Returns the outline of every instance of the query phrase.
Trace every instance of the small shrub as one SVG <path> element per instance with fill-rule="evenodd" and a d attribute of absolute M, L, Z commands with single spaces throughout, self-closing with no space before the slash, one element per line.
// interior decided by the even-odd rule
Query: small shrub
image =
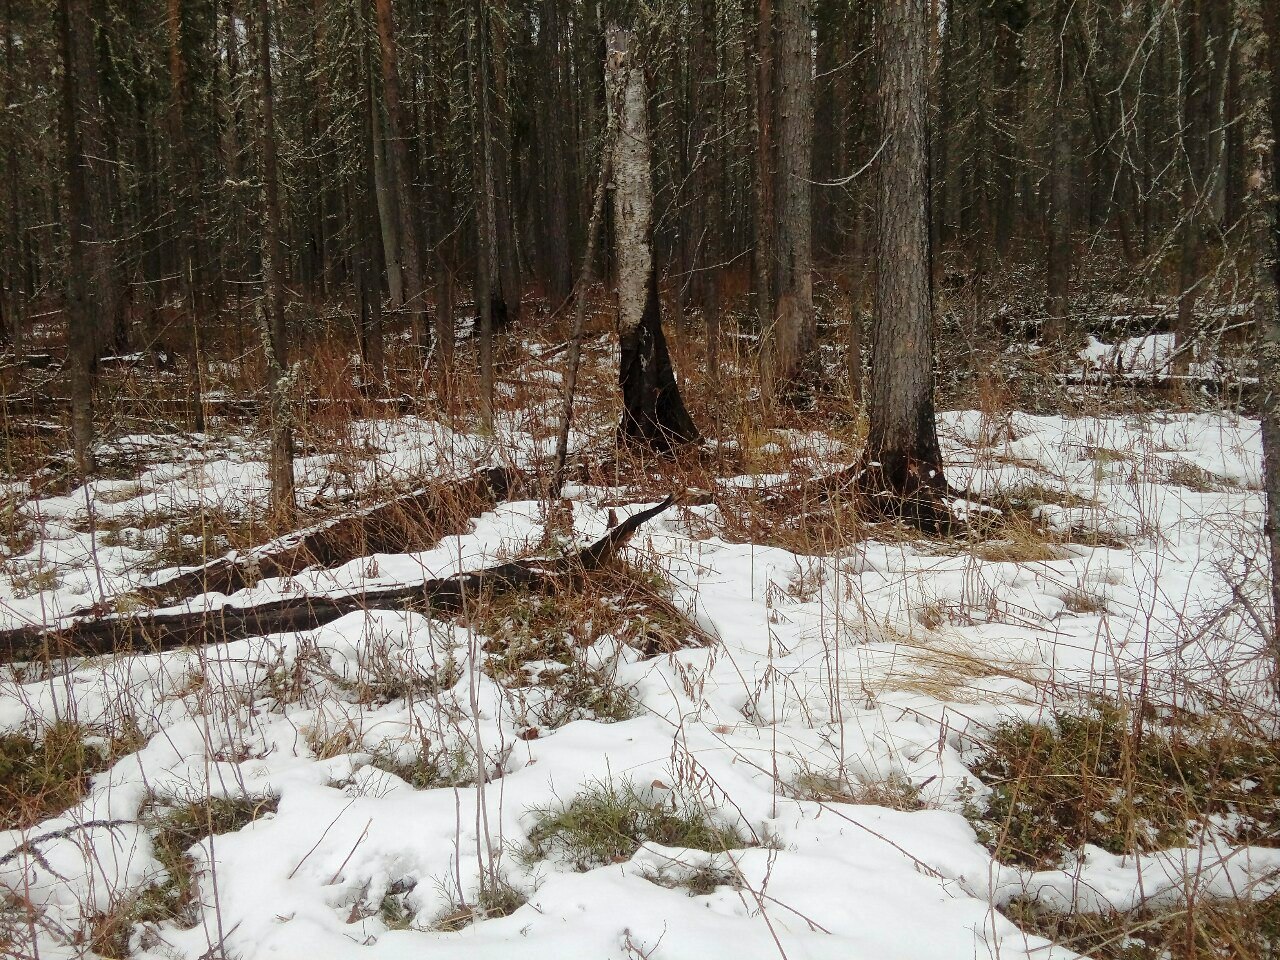
<path fill-rule="evenodd" d="M 374 753 L 372 765 L 399 778 L 417 789 L 431 789 L 445 787 L 459 787 L 473 784 L 475 776 L 475 764 L 469 751 L 465 747 L 459 746 L 450 751 L 434 750 L 429 742 L 424 740 L 418 753 L 408 760 L 400 759 L 396 752 L 388 748 Z"/>
<path fill-rule="evenodd" d="M 0 734 L 0 829 L 24 828 L 63 811 L 78 802 L 88 790 L 90 777 L 107 766 L 112 758 L 111 746 L 101 747 L 87 743 L 88 729 L 72 722 L 60 722 L 46 729 L 41 737 L 20 733 Z"/>
<path fill-rule="evenodd" d="M 234 833 L 256 820 L 276 810 L 278 801 L 273 797 L 260 798 L 242 797 L 238 798 L 210 798 L 144 815 L 143 821 L 151 828 L 154 855 L 166 872 L 166 877 L 141 891 L 125 912 L 128 924 L 170 922 L 188 928 L 197 922 L 194 864 L 188 850 L 206 836 Z"/>
<path fill-rule="evenodd" d="M 1130 715 L 1115 703 L 1097 699 L 1081 714 L 1057 712 L 1052 725 L 1018 721 L 1000 725 L 971 769 L 992 791 L 984 807 L 968 802 L 967 811 L 981 840 L 1001 859 L 1040 869 L 1058 864 L 1064 855 L 1089 843 L 1118 854 L 1183 845 L 1214 816 L 1233 815 L 1235 841 L 1274 843 L 1274 829 L 1280 822 L 1280 750 L 1276 743 L 1238 736 L 1231 732 L 1182 727 L 1162 728 L 1152 719 L 1138 737 Z"/>
<path fill-rule="evenodd" d="M 646 798 L 630 782 L 619 786 L 597 782 L 562 807 L 536 810 L 537 821 L 530 835 L 530 845 L 525 855 L 531 862 L 557 854 L 581 870 L 628 860 L 644 842 L 716 852 L 745 846 L 745 841 L 737 830 L 712 823 L 702 811 L 680 804 L 674 797 L 669 801 Z"/>
<path fill-rule="evenodd" d="M 474 903 L 458 903 L 432 924 L 432 929 L 445 932 L 454 932 L 479 921 L 509 916 L 527 902 L 527 896 L 503 880 L 499 880 L 496 884 L 486 885 L 478 892 Z"/>
<path fill-rule="evenodd" d="M 57 569 L 51 566 L 47 567 L 28 563 L 23 566 L 14 568 L 9 576 L 15 597 L 22 599 L 32 597 L 40 593 L 55 590 L 61 585 L 61 578 Z"/>

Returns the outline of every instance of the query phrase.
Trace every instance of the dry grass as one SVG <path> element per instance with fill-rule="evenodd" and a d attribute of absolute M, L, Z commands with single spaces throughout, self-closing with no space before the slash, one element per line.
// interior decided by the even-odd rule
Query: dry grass
<path fill-rule="evenodd" d="M 137 729 L 128 728 L 106 737 L 80 724 L 62 720 L 38 732 L 0 734 L 0 829 L 24 829 L 64 811 L 82 799 L 88 790 L 91 776 L 110 766 L 115 760 L 140 746 Z"/>
<path fill-rule="evenodd" d="M 1156 910 L 1145 907 L 1126 912 L 1064 913 L 1050 911 L 1033 900 L 1016 899 L 1001 911 L 1027 933 L 1035 934 L 1099 960 L 1263 960 L 1275 960 L 1280 954 L 1280 894 L 1259 900 L 1241 899 L 1222 900 L 1198 899 L 1180 907 Z"/>
<path fill-rule="evenodd" d="M 1152 850 L 1192 843 L 1201 830 L 1219 830 L 1230 842 L 1274 844 L 1280 834 L 1280 742 L 1244 734 L 1225 725 L 1179 715 L 1163 723 L 1151 716 L 1142 724 L 1121 705 L 1098 698 L 1077 713 L 1063 708 L 1054 713 L 1052 723 L 1009 722 L 994 730 L 970 769 L 992 790 L 986 798 L 967 807 L 980 838 L 998 859 L 1040 869 L 1059 865 L 1065 857 L 1089 843 L 1118 854 Z M 1230 828 L 1213 827 L 1213 820 L 1224 818 Z"/>

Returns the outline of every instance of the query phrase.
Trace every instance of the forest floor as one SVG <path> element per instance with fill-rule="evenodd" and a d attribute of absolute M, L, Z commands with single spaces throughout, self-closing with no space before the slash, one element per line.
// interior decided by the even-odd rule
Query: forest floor
<path fill-rule="evenodd" d="M 1266 607 L 1258 422 L 1194 395 L 1177 403 L 1075 393 L 1059 413 L 1029 412 L 1007 387 L 976 389 L 939 415 L 948 480 L 983 498 L 957 506 L 969 519 L 947 538 L 859 518 L 848 504 L 811 502 L 801 482 L 855 462 L 862 426 L 839 396 L 771 425 L 742 383 L 744 361 L 728 355 L 722 394 L 693 378 L 684 385 L 708 444 L 679 464 L 633 460 L 613 450 L 615 350 L 601 324 L 589 344 L 565 501 L 544 500 L 536 479 L 451 533 L 402 553 L 350 551 L 350 559 L 176 602 L 189 611 L 416 583 L 518 557 L 560 557 L 673 492 L 680 502 L 642 527 L 618 561 L 551 596 L 526 591 L 479 598 L 459 615 L 364 609 L 315 629 L 160 652 L 7 663 L 0 674 L 0 952 L 12 957 L 263 958 L 760 958 L 1275 957 L 1280 937 L 1280 733 L 1256 612 Z M 104 406 L 103 477 L 83 487 L 68 476 L 64 434 L 7 413 L 0 630 L 58 622 L 77 611 L 143 613 L 147 587 L 190 565 L 267 542 L 265 440 L 255 420 L 210 417 L 202 434 L 137 413 L 155 376 L 126 368 Z M 342 351 L 312 351 L 306 390 L 326 401 L 303 412 L 297 470 L 304 525 L 419 487 L 442 488 L 490 464 L 544 476 L 554 439 L 563 356 L 554 340 L 507 345 L 494 430 L 480 430 L 464 377 L 453 407 L 387 415 L 356 397 Z M 694 337 L 674 333 L 678 369 L 698 369 Z M 1109 354 L 1094 340 L 1085 365 Z M 1158 341 L 1124 347 L 1159 355 Z"/>

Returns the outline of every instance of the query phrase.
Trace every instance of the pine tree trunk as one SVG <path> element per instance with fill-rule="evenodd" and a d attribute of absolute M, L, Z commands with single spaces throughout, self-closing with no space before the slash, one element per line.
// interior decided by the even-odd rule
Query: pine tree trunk
<path fill-rule="evenodd" d="M 809 0 L 778 0 L 778 65 L 775 95 L 777 142 L 776 226 L 772 290 L 775 311 L 765 344 L 765 389 L 767 395 L 779 400 L 799 389 L 806 366 L 812 362 L 816 336 L 812 291 L 812 255 L 811 180 L 813 127 L 812 83 L 813 67 Z"/>
<path fill-rule="evenodd" d="M 773 152 L 773 59 L 774 45 L 773 0 L 759 0 L 755 36 L 756 60 L 755 93 L 756 151 L 753 267 L 756 308 L 762 329 L 767 332 L 773 317 L 773 298 L 774 230 L 776 210 L 774 197 L 775 179 L 775 160 Z"/>
<path fill-rule="evenodd" d="M 932 317 L 933 311 L 928 187 L 927 58 L 928 9 L 925 0 L 882 0 L 878 28 L 880 137 L 884 144 L 879 162 L 876 296 L 869 407 L 869 430 L 860 485 L 870 504 L 932 528 L 946 523 L 946 509 L 940 499 L 946 488 L 935 420 Z"/>
<path fill-rule="evenodd" d="M 405 301 L 411 320 L 411 326 L 421 358 L 424 362 L 429 351 L 431 333 L 428 321 L 425 283 L 423 277 L 422 241 L 419 228 L 418 205 L 413 184 L 413 167 L 407 138 L 411 128 L 403 107 L 391 0 L 376 0 L 376 17 L 381 56 L 384 102 L 386 106 L 389 172 L 399 218 L 400 262 Z"/>
<path fill-rule="evenodd" d="M 482 424 L 491 428 L 493 421 L 493 331 L 506 315 L 497 265 L 498 253 L 497 208 L 494 182 L 492 120 L 490 108 L 489 51 L 485 24 L 487 13 L 483 2 L 477 0 L 470 15 L 471 22 L 468 35 L 471 67 L 472 133 L 473 174 L 475 186 L 475 219 L 477 242 L 477 263 L 474 295 L 479 331 L 480 393 L 480 416 Z"/>
<path fill-rule="evenodd" d="M 94 24 L 88 0 L 60 0 L 60 25 L 63 65 L 63 128 L 68 189 L 66 303 L 68 362 L 71 384 L 71 413 L 74 456 L 82 477 L 94 471 L 92 407 L 93 388 L 103 329 L 113 329 L 112 317 L 119 306 L 114 245 L 111 238 L 106 203 L 109 178 L 105 166 L 108 153 L 104 142 Z"/>
<path fill-rule="evenodd" d="M 1269 143 L 1270 150 L 1256 152 L 1256 169 L 1249 172 L 1252 214 L 1254 222 L 1256 295 L 1255 317 L 1262 410 L 1262 432 L 1266 505 L 1265 528 L 1270 554 L 1271 624 L 1271 651 L 1276 687 L 1280 691 L 1280 192 L 1280 90 L 1280 11 L 1275 3 L 1262 3 L 1262 54 L 1257 65 L 1259 85 L 1266 103 L 1256 105 L 1251 111 L 1248 126 L 1251 143 Z"/>
<path fill-rule="evenodd" d="M 569 219 L 568 139 L 565 135 L 565 125 L 570 109 L 570 93 L 564 51 L 565 38 L 560 0 L 543 0 L 541 11 L 542 25 L 539 36 L 542 60 L 548 81 L 539 101 L 540 140 L 544 153 L 545 204 L 542 237 L 542 270 L 552 302 L 559 305 L 569 296 L 573 282 L 572 253 Z"/>
<path fill-rule="evenodd" d="M 715 142 L 717 99 L 713 94 L 718 82 L 717 61 L 716 0 L 698 0 L 698 18 L 693 49 L 695 68 L 694 96 L 695 206 L 698 212 L 697 263 L 700 297 L 704 323 L 707 379 L 713 391 L 719 387 L 719 366 L 720 315 L 718 265 L 722 249 L 721 236 L 724 229 L 720 177 L 719 151 Z"/>
<path fill-rule="evenodd" d="M 487 153 L 488 177 L 493 195 L 495 237 L 493 251 L 496 267 L 491 295 L 496 297 L 491 316 L 495 327 L 502 328 L 520 321 L 523 290 L 514 216 L 512 148 L 513 138 L 507 70 L 506 4 L 500 0 L 488 0 L 482 7 L 483 38 L 482 47 L 487 66 L 484 76 L 487 92 L 484 105 L 487 118 L 489 145 Z"/>
<path fill-rule="evenodd" d="M 1182 144 L 1186 162 L 1182 186 L 1182 201 L 1180 230 L 1181 244 L 1178 279 L 1178 304 L 1175 325 L 1176 346 L 1174 372 L 1186 373 L 1191 358 L 1189 347 L 1195 333 L 1194 314 L 1201 279 L 1202 229 L 1202 208 L 1206 186 L 1205 167 L 1208 144 L 1209 81 L 1206 68 L 1206 0 L 1185 0 L 1182 13 Z"/>
<path fill-rule="evenodd" d="M 624 402 L 618 438 L 623 442 L 662 451 L 695 441 L 699 435 L 681 399 L 662 329 L 653 244 L 653 189 L 647 113 L 647 85 L 630 30 L 611 25 L 607 31 L 607 66 L 611 108 L 619 112 L 613 161 L 614 179 L 613 211 L 618 291 L 618 331 L 620 343 L 620 385 Z"/>
<path fill-rule="evenodd" d="M 6 278 L 3 308 L 5 316 L 0 338 L 7 338 L 14 355 L 21 356 L 23 352 L 26 303 L 22 265 L 22 240 L 19 178 L 17 152 L 16 91 L 18 81 L 14 35 L 14 22 L 13 0 L 5 0 L 5 60 L 6 68 L 4 110 L 9 122 L 5 125 L 8 208 L 6 217 L 7 239 L 4 274 Z"/>
<path fill-rule="evenodd" d="M 356 188 L 355 206 L 357 210 L 361 231 L 356 254 L 359 266 L 362 342 L 362 363 L 368 366 L 368 372 L 362 378 L 365 388 L 371 379 L 381 390 L 386 381 L 382 310 L 381 276 L 378 244 L 380 235 L 375 152 L 376 123 L 374 116 L 377 107 L 369 80 L 370 72 L 367 45 L 362 44 L 359 57 L 360 69 L 356 77 L 361 89 L 354 91 L 364 102 L 361 142 L 362 178 Z"/>
<path fill-rule="evenodd" d="M 1047 234 L 1045 342 L 1059 345 L 1070 335 L 1070 282 L 1073 270 L 1072 217 L 1072 168 L 1073 164 L 1070 98 L 1074 81 L 1071 45 L 1068 36 L 1071 0 L 1055 0 L 1053 35 L 1054 79 L 1051 129 L 1049 191 L 1046 219 Z"/>
<path fill-rule="evenodd" d="M 262 230 L 263 320 L 270 394 L 271 446 L 268 463 L 273 517 L 278 524 L 291 524 L 296 513 L 293 468 L 292 412 L 289 405 L 288 338 L 286 319 L 281 207 L 279 192 L 271 53 L 270 0 L 258 0 L 258 50 L 261 109 L 261 145 L 264 217 Z"/>

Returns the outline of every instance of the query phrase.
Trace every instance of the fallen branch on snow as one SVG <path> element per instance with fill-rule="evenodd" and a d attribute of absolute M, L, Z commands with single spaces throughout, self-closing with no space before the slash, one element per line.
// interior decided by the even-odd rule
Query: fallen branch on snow
<path fill-rule="evenodd" d="M 30 627 L 0 632 L 0 662 L 131 652 L 156 652 L 183 646 L 229 642 L 268 634 L 312 630 L 352 612 L 371 609 L 457 612 L 483 593 L 499 594 L 518 589 L 549 591 L 571 584 L 581 573 L 607 565 L 642 525 L 674 504 L 674 496 L 629 517 L 596 542 L 573 554 L 557 558 L 520 560 L 411 585 L 325 596 L 286 597 L 246 607 L 228 606 L 197 611 L 165 612 L 75 620 L 55 628 Z"/>
<path fill-rule="evenodd" d="M 171 603 L 206 592 L 232 593 L 265 578 L 290 576 L 309 566 L 329 568 L 377 553 L 401 553 L 425 548 L 443 536 L 466 530 L 465 520 L 503 500 L 524 481 L 524 474 L 512 468 L 490 467 L 450 485 L 422 489 L 324 521 L 241 554 L 230 554 L 155 583 L 126 591 L 131 600 L 144 604 Z M 101 604 L 72 612 L 71 616 L 102 616 L 110 599 Z"/>

